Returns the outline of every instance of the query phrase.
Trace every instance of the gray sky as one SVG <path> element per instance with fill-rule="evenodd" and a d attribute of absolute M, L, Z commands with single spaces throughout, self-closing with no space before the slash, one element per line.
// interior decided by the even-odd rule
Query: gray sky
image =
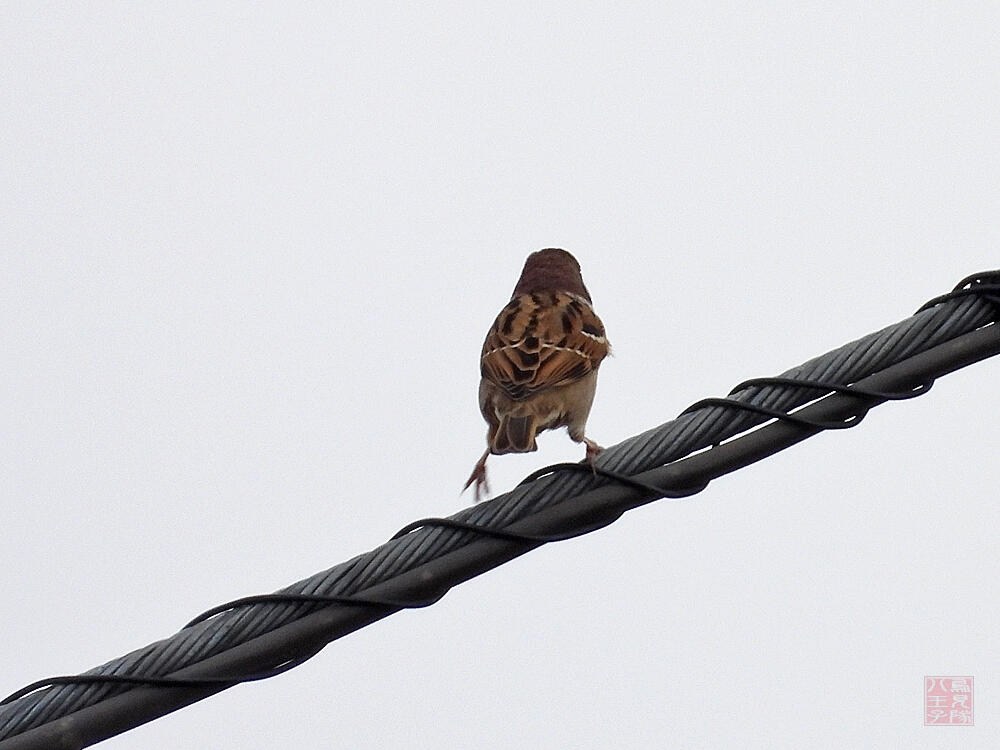
<path fill-rule="evenodd" d="M 176 3 L 156 10 L 14 2 L 3 11 L 0 321 L 0 440 L 2 694 L 41 677 L 84 670 L 172 633 L 198 611 L 241 595 L 272 591 L 375 546 L 408 521 L 463 508 L 458 491 L 485 443 L 476 401 L 479 346 L 530 251 L 556 245 L 576 253 L 616 354 L 604 364 L 588 433 L 606 446 L 668 420 L 698 398 L 725 394 L 740 379 L 773 374 L 899 319 L 970 272 L 998 266 L 1000 144 L 998 10 L 990 4 L 837 3 L 837 8 L 542 3 L 389 5 Z M 998 745 L 997 467 L 999 362 L 988 361 L 943 379 L 926 398 L 879 408 L 855 431 L 823 435 L 718 482 L 688 502 L 651 504 L 592 536 L 544 548 L 458 588 L 432 609 L 395 616 L 335 643 L 309 663 L 277 679 L 234 689 L 105 743 L 115 750 L 155 747 L 616 748 L 984 748 Z M 923 675 L 975 675 L 975 728 L 922 726 Z M 490 459 L 491 482 L 502 492 L 535 467 L 584 455 L 562 432 L 544 435 L 539 453 Z"/>

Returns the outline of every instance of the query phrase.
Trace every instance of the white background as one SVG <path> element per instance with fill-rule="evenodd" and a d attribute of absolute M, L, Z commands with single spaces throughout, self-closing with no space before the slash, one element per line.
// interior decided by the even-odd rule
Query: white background
<path fill-rule="evenodd" d="M 836 7 L 651 4 L 311 4 L 177 3 L 160 7 L 7 3 L 0 20 L 4 114 L 0 130 L 0 499 L 2 503 L 0 693 L 48 675 L 81 671 L 172 633 L 192 615 L 225 599 L 274 590 L 375 546 L 410 519 L 455 512 L 471 500 L 457 492 L 485 444 L 476 399 L 480 342 L 531 250 L 558 245 L 575 253 L 612 341 L 588 432 L 606 446 L 670 419 L 690 403 L 753 376 L 770 375 L 902 318 L 967 274 L 999 265 L 1000 15 L 992 3 L 837 3 Z M 1000 361 L 988 361 L 942 379 L 924 399 L 879 407 L 857 431 L 825 434 L 720 481 L 686 503 L 653 503 L 598 534 L 539 550 L 460 587 L 431 609 L 399 614 L 335 643 L 308 664 L 269 682 L 241 686 L 109 741 L 103 747 L 644 748 L 985 748 L 998 746 L 997 459 Z M 975 675 L 975 728 L 922 726 L 923 675 Z M 535 467 L 583 456 L 562 432 L 545 434 L 538 454 L 490 459 L 493 487 L 504 491 Z"/>

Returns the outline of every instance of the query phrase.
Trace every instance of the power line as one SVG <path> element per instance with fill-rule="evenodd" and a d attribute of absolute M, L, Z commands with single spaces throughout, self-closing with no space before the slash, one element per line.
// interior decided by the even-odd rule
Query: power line
<path fill-rule="evenodd" d="M 489 502 L 470 507 L 448 519 L 427 519 L 376 549 L 313 576 L 272 595 L 244 599 L 170 637 L 77 676 L 0 705 L 0 750 L 23 748 L 84 747 L 189 704 L 239 682 L 273 675 L 299 664 L 333 640 L 405 607 L 430 605 L 451 587 L 549 541 L 565 539 L 610 523 L 627 510 L 662 496 L 684 496 L 702 488 L 712 479 L 752 463 L 825 429 L 856 425 L 870 407 L 889 400 L 923 394 L 935 378 L 1000 352 L 1000 325 L 994 325 L 1000 308 L 1000 271 L 964 279 L 955 291 L 934 300 L 911 317 L 796 367 L 779 378 L 748 380 L 726 398 L 701 401 L 676 419 L 607 449 L 597 460 L 598 471 L 561 471 L 538 477 Z M 780 420 L 735 439 L 729 439 L 776 416 Z M 714 449 L 688 456 L 711 445 Z"/>

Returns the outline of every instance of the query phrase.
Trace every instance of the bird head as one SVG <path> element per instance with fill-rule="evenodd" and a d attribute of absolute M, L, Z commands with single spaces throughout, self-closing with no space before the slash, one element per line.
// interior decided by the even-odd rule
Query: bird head
<path fill-rule="evenodd" d="M 513 296 L 545 291 L 557 291 L 568 292 L 579 295 L 590 301 L 590 296 L 584 284 L 579 263 L 571 253 L 554 247 L 540 250 L 529 255 L 514 290 Z"/>

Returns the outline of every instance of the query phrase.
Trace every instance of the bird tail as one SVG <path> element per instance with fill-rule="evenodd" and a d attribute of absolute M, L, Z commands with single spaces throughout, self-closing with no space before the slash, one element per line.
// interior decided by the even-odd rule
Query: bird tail
<path fill-rule="evenodd" d="M 532 452 L 537 450 L 536 438 L 536 420 L 533 415 L 526 416 L 512 416 L 502 417 L 491 447 L 491 452 L 495 454 L 518 453 Z"/>

